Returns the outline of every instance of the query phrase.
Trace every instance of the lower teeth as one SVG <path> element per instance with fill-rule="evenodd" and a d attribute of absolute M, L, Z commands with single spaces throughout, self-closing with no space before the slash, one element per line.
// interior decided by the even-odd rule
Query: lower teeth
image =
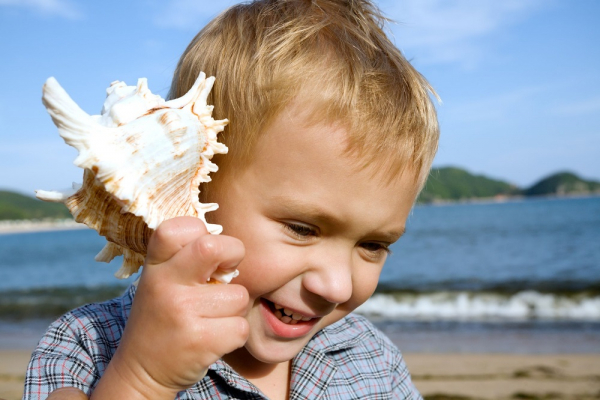
<path fill-rule="evenodd" d="M 281 310 L 278 310 L 273 307 L 274 315 L 281 321 L 286 324 L 296 324 L 300 321 L 294 319 L 290 316 L 283 314 Z"/>

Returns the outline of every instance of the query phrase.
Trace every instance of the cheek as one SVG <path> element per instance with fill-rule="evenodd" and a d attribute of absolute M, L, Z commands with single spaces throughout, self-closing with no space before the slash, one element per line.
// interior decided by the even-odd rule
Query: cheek
<path fill-rule="evenodd" d="M 378 283 L 381 271 L 381 267 L 371 265 L 367 265 L 358 272 L 354 272 L 352 281 L 353 283 L 353 289 L 352 298 L 343 305 L 352 311 L 364 303 L 374 292 Z"/>
<path fill-rule="evenodd" d="M 241 238 L 246 248 L 246 254 L 243 260 L 238 267 L 241 275 L 233 282 L 245 286 L 249 293 L 251 298 L 256 298 L 273 291 L 293 279 L 295 270 L 291 264 L 289 254 L 283 252 L 282 245 L 277 243 L 270 243 L 264 238 Z"/>

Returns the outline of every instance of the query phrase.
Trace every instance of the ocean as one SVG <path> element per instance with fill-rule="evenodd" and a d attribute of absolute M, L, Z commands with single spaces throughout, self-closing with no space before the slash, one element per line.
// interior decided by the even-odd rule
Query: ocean
<path fill-rule="evenodd" d="M 500 203 L 475 203 L 416 206 L 409 217 L 406 234 L 393 246 L 375 295 L 356 311 L 371 319 L 405 351 L 460 352 L 600 353 L 600 197 L 513 200 Z M 29 344 L 41 335 L 49 322 L 67 310 L 79 305 L 116 296 L 134 279 L 119 281 L 113 275 L 120 265 L 120 259 L 108 264 L 94 262 L 94 256 L 102 247 L 105 240 L 89 229 L 0 235 L 0 349 Z"/>

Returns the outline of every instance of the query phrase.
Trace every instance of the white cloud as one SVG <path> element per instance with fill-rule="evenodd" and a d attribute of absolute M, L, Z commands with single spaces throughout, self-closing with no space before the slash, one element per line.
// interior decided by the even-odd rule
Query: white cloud
<path fill-rule="evenodd" d="M 157 25 L 164 27 L 182 29 L 191 29 L 197 31 L 211 19 L 218 15 L 223 10 L 239 2 L 235 0 L 222 0 L 218 1 L 206 0 L 174 0 L 166 4 L 165 8 L 161 10 L 159 14 L 156 18 Z"/>
<path fill-rule="evenodd" d="M 71 19 L 81 19 L 83 15 L 79 9 L 73 4 L 67 0 L 0 0 L 0 6 L 16 6 L 26 8 L 45 15 L 51 15 Z"/>
<path fill-rule="evenodd" d="M 449 63 L 457 63 L 465 67 L 474 67 L 486 56 L 486 50 L 481 40 L 495 34 L 499 34 L 508 27 L 525 19 L 537 10 L 548 6 L 551 2 L 538 0 L 427 0 L 380 0 L 379 5 L 386 16 L 398 23 L 390 26 L 395 36 L 398 46 L 408 54 L 409 58 L 416 57 L 420 63 L 432 64 Z"/>

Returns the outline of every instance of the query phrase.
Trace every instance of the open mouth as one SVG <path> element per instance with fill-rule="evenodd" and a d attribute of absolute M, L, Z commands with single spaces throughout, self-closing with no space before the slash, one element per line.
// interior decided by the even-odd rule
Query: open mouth
<path fill-rule="evenodd" d="M 291 325 L 302 324 L 307 323 L 318 318 L 309 317 L 295 312 L 280 305 L 265 299 L 262 299 L 277 319 L 286 324 Z"/>

